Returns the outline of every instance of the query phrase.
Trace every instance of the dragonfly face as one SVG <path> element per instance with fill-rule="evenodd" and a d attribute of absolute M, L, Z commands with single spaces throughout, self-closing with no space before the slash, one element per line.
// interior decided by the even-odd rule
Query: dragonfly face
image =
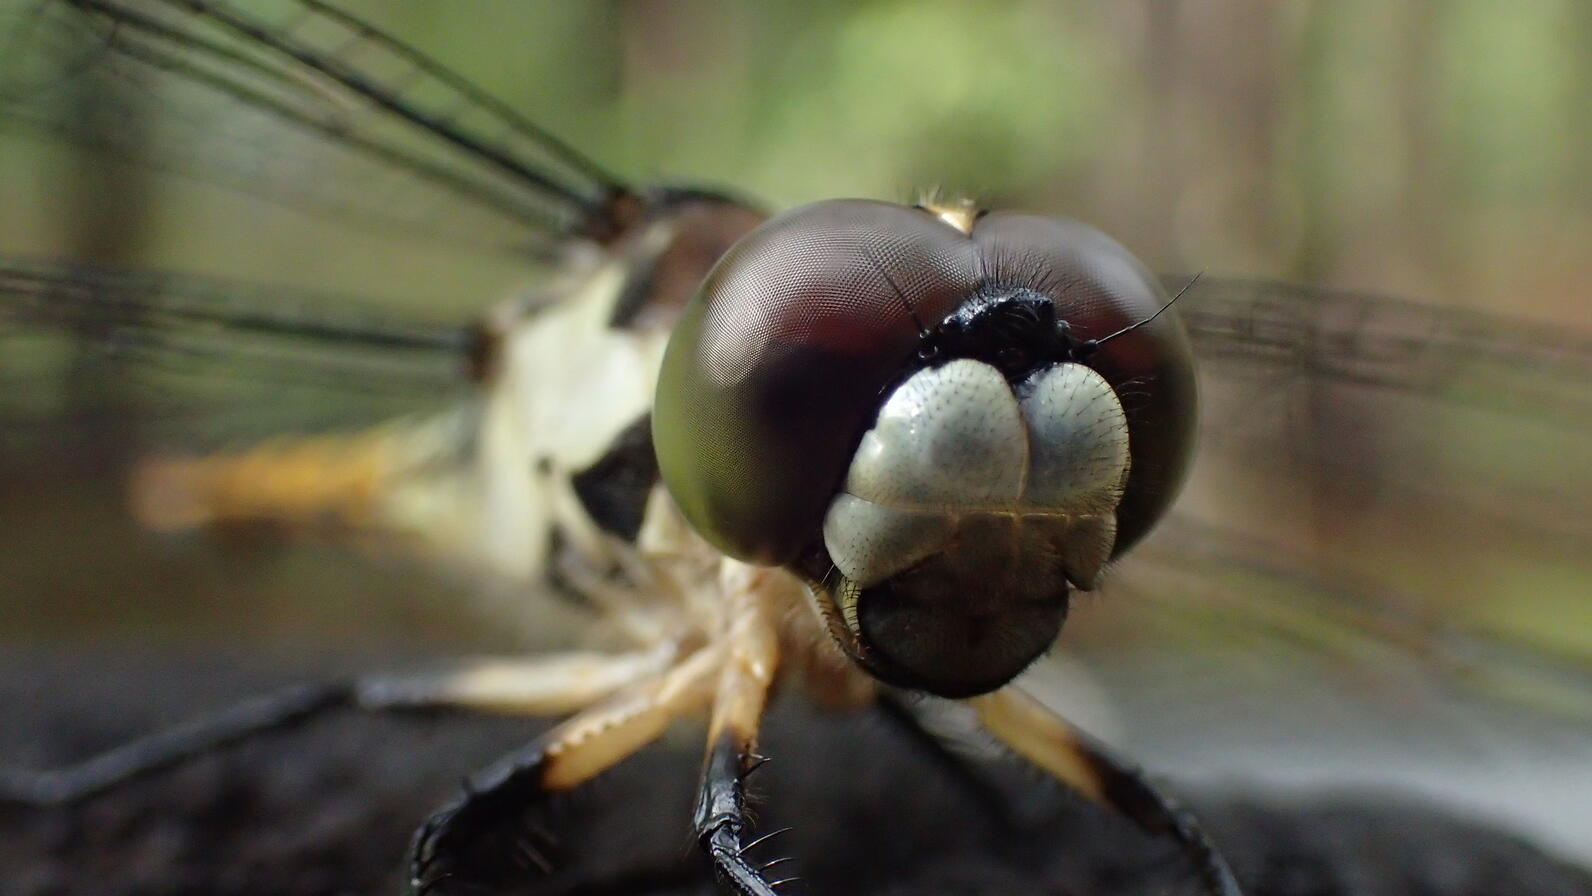
<path fill-rule="evenodd" d="M 662 369 L 653 425 L 664 482 L 692 525 L 727 555 L 792 568 L 808 580 L 840 646 L 877 677 L 950 697 L 984 693 L 1006 683 L 1050 647 L 1065 617 L 1069 586 L 1092 589 L 1107 561 L 1141 536 L 1169 504 L 1192 452 L 1194 409 L 1192 360 L 1175 317 L 1138 329 L 1167 302 L 1156 280 L 1120 246 L 1082 224 L 1006 213 L 957 216 L 956 211 L 846 200 L 809 205 L 776 218 L 744 238 L 721 259 L 675 330 Z M 1125 409 L 1118 389 L 1135 384 L 1135 403 Z"/>
<path fill-rule="evenodd" d="M 365 362 L 421 354 L 467 395 L 447 409 L 326 436 L 285 436 L 204 455 L 176 414 L 146 416 L 175 452 L 136 461 L 140 515 L 158 529 L 268 520 L 301 532 L 385 537 L 509 587 L 534 625 L 549 587 L 578 593 L 588 614 L 632 647 L 619 654 L 463 665 L 440 677 L 363 681 L 323 702 L 379 708 L 420 704 L 581 714 L 483 776 L 422 828 L 409 870 L 416 889 L 517 884 L 523 870 L 490 848 L 549 793 L 572 788 L 657 735 L 672 717 L 707 712 L 711 739 L 696 834 L 741 894 L 772 889 L 740 860 L 747 826 L 739 780 L 757 764 L 757 719 L 775 682 L 803 686 L 827 703 L 851 707 L 911 690 L 960 699 L 1018 753 L 1101 803 L 1182 838 L 1212 893 L 1233 889 L 1218 856 L 1121 762 L 1008 682 L 1063 638 L 1102 670 L 1157 671 L 1156 680 L 1229 692 L 1255 682 L 1284 710 L 1320 679 L 1366 679 L 1372 696 L 1408 708 L 1387 673 L 1531 695 L 1581 719 L 1590 695 L 1583 644 L 1547 651 L 1477 609 L 1520 604 L 1496 557 L 1518 553 L 1585 574 L 1587 479 L 1565 466 L 1590 441 L 1592 349 L 1580 338 L 1514 321 L 1273 282 L 1206 278 L 1161 316 L 1181 276 L 1159 283 L 1123 248 L 1090 227 L 1063 219 L 932 203 L 921 208 L 858 200 L 820 202 L 774 217 L 713 191 L 636 188 L 615 178 L 411 47 L 319 3 L 288 2 L 280 20 L 214 3 L 85 3 L 41 7 L 86 42 L 43 90 L 4 94 L 6 116 L 133 158 L 136 132 L 77 114 L 65 87 L 134 82 L 200 133 L 241 114 L 392 176 L 393 187 L 475 209 L 482 229 L 572 262 L 533 297 L 503 303 L 473 327 L 415 327 L 338 317 L 330 300 L 292 309 L 236 298 L 235 284 L 6 258 L 0 310 L 20 334 L 46 327 L 90 334 L 86 349 L 134 357 L 122 379 L 144 413 L 194 407 L 170 377 L 219 356 L 228 383 L 303 374 L 328 391 L 384 390 L 413 401 L 415 363 L 355 376 Z M 409 217 L 359 194 L 336 209 L 355 218 L 456 239 L 464 227 Z M 1518 464 L 1466 439 L 1524 423 L 1509 450 L 1556 477 L 1556 492 L 1521 486 Z M 206 157 L 153 160 L 237 186 L 238 173 Z M 1069 613 L 1075 592 L 1100 586 L 1120 597 L 1093 614 Z M 1207 700 L 1165 700 L 1144 715 L 1209 714 Z M 263 400 L 230 403 L 258 419 Z M 1195 415 L 1195 379 L 1210 414 Z M 1145 749 L 1176 738 L 1136 736 Z M 1187 475 L 1191 495 L 1170 509 Z"/>

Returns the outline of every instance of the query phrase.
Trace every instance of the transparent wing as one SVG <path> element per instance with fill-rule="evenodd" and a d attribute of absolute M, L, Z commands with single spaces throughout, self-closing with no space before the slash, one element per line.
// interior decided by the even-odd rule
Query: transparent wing
<path fill-rule="evenodd" d="M 1592 340 L 1549 327 L 1384 298 L 1274 283 L 1203 278 L 1180 304 L 1202 366 L 1202 454 L 1172 519 L 1120 562 L 1101 599 L 1080 611 L 1064 640 L 1118 697 L 1136 705 L 1120 714 L 1144 726 L 1130 738 L 1164 761 L 1178 730 L 1233 726 L 1252 740 L 1328 752 L 1333 726 L 1439 750 L 1518 744 L 1553 729 L 1587 755 L 1592 692 L 1592 531 L 1584 511 L 1592 503 Z M 1239 752 L 1205 758 L 1229 774 Z"/>
<path fill-rule="evenodd" d="M 411 47 L 317 0 L 266 0 L 243 8 L 217 2 L 50 0 L 0 19 L 0 125 L 54 134 L 113 155 L 218 183 L 247 193 L 362 223 L 391 227 L 482 249 L 545 250 L 569 234 L 599 235 L 619 185 L 597 167 L 518 114 Z"/>
<path fill-rule="evenodd" d="M 468 333 L 456 326 L 399 323 L 379 315 L 361 298 L 140 271 L 121 271 L 0 256 L 0 495 L 0 582 L 0 613 L 6 637 L 14 643 L 54 644 L 96 639 L 108 650 L 185 651 L 213 641 L 233 650 L 306 650 L 335 643 L 361 651 L 482 648 L 479 620 L 461 612 L 478 590 L 408 556 L 408 545 L 283 537 L 288 531 L 266 524 L 213 531 L 200 538 L 164 538 L 136 524 L 132 510 L 133 470 L 146 459 L 249 444 L 292 432 L 349 431 L 405 416 L 418 419 L 465 404 Z"/>
<path fill-rule="evenodd" d="M 71 429 L 115 430 L 148 446 L 177 441 L 189 449 L 292 431 L 358 426 L 431 407 L 463 389 L 472 334 L 463 326 L 402 323 L 377 314 L 370 300 L 221 280 L 0 257 L 0 379 L 8 385 L 0 396 L 1 446 L 19 455 L 79 441 L 65 437 Z"/>
<path fill-rule="evenodd" d="M 408 415 L 459 423 L 458 450 L 465 451 L 470 333 L 464 326 L 399 321 L 372 298 L 10 257 L 0 259 L 0 491 L 6 494 L 0 608 L 10 631 L 157 631 L 183 641 L 223 628 L 232 644 L 324 638 L 367 644 L 413 637 L 434 651 L 465 630 L 478 650 L 484 633 L 456 610 L 480 591 L 445 574 L 417 575 L 420 562 L 371 565 L 339 544 L 286 544 L 270 526 L 216 532 L 219 538 L 163 540 L 136 529 L 128 509 L 129 470 L 148 457 L 248 444 L 284 433 L 352 430 Z M 31 0 L 0 9 L 0 139 L 22 160 L 56 157 L 35 138 L 52 137 L 160 172 L 177 173 L 337 220 L 415 235 L 468 250 L 549 253 L 580 237 L 602 240 L 622 190 L 592 164 L 433 60 L 324 3 L 277 0 L 244 4 Z M 110 167 L 112 182 L 98 185 L 76 174 L 43 185 L 39 199 L 71 215 L 100 212 L 95 186 L 132 187 L 127 203 L 141 202 L 136 173 Z M 93 224 L 72 219 L 71 251 L 98 252 Z M 459 308 L 451 293 L 433 307 Z"/>

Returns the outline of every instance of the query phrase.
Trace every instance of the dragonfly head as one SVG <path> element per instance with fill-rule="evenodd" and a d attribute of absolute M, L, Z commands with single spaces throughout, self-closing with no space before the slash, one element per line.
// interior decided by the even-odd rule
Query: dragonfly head
<path fill-rule="evenodd" d="M 1070 590 L 1093 588 L 1107 562 L 1144 534 L 1170 501 L 1193 449 L 1194 399 L 1192 362 L 1181 326 L 1172 314 L 1150 320 L 1167 302 L 1155 279 L 1118 244 L 1079 223 L 1008 213 L 943 216 L 926 209 L 841 199 L 808 206 L 774 218 L 744 237 L 719 261 L 684 313 L 665 354 L 653 417 L 654 441 L 664 482 L 694 528 L 721 551 L 744 560 L 787 567 L 806 579 L 841 648 L 881 681 L 950 696 L 969 696 L 1002 686 L 1051 646 L 1065 618 Z"/>
<path fill-rule="evenodd" d="M 915 372 L 893 391 L 859 444 L 844 482 L 822 521 L 823 547 L 831 567 L 820 590 L 846 628 L 837 634 L 846 650 L 881 679 L 954 697 L 980 693 L 1002 685 L 1033 661 L 1055 639 L 1065 616 L 1069 587 L 1092 588 L 1114 550 L 1117 512 L 1129 472 L 1128 425 L 1119 397 L 1098 373 L 1078 362 L 1041 363 L 1011 380 L 998 368 L 966 356 Z"/>

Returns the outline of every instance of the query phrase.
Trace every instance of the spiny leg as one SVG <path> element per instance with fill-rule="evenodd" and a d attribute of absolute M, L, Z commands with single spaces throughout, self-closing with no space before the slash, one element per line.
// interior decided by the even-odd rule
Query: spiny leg
<path fill-rule="evenodd" d="M 663 733 L 673 719 L 704 706 L 711 697 L 714 673 L 723 662 L 723 651 L 708 646 L 674 666 L 574 716 L 466 781 L 463 794 L 434 813 L 416 833 L 410 852 L 409 886 L 412 893 L 490 892 L 522 885 L 532 866 L 551 867 L 525 823 L 550 795 L 571 790 L 615 765 Z"/>
<path fill-rule="evenodd" d="M 80 802 L 129 782 L 259 735 L 290 729 L 336 709 L 384 711 L 445 707 L 484 712 L 555 716 L 579 709 L 665 667 L 674 654 L 670 649 L 625 654 L 568 653 L 528 659 L 478 659 L 457 661 L 430 671 L 405 675 L 374 675 L 299 686 L 249 700 L 115 747 L 68 768 L 40 771 L 0 770 L 0 805 L 57 806 Z"/>
<path fill-rule="evenodd" d="M 708 749 L 695 816 L 696 833 L 700 844 L 708 852 L 718 877 L 739 896 L 776 896 L 775 887 L 794 878 L 769 883 L 761 871 L 747 860 L 745 853 L 758 842 L 742 843 L 742 836 L 748 828 L 743 779 L 764 760 L 756 752 L 757 733 L 779 658 L 778 638 L 765 610 L 755 596 L 755 574 L 748 569 L 730 569 L 731 586 L 726 593 L 728 657 L 719 678 L 709 730 Z"/>
<path fill-rule="evenodd" d="M 1191 813 L 1177 805 L 1174 800 L 1157 790 L 1136 767 L 1114 755 L 1108 748 L 1012 685 L 969 701 L 986 728 L 1018 754 L 1097 803 L 1118 812 L 1151 834 L 1172 836 L 1198 868 L 1206 891 L 1214 896 L 1241 896 L 1241 890 L 1227 863 Z"/>

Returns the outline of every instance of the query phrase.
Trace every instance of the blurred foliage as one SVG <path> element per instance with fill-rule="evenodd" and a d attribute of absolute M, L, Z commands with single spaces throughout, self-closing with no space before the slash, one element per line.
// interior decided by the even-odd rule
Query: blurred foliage
<path fill-rule="evenodd" d="M 822 2 L 747 4 L 716 0 L 677 3 L 369 2 L 350 6 L 453 66 L 628 178 L 720 184 L 783 206 L 841 194 L 908 199 L 927 189 L 1082 218 L 1115 235 L 1157 267 L 1246 273 L 1353 286 L 1429 300 L 1511 310 L 1592 328 L 1582 286 L 1592 275 L 1592 115 L 1592 7 L 1579 0 L 1525 0 L 1521 3 L 1222 0 L 1218 2 Z M 121 171 L 108 178 L 139 195 L 144 210 L 121 256 L 179 267 L 399 293 L 474 307 L 521 276 L 523 268 L 338 233 L 344 252 L 324 253 L 327 230 L 298 216 L 176 182 L 141 188 Z M 0 221 L 0 246 L 48 252 L 73 243 L 85 202 L 73 199 L 72 223 L 61 223 L 59 184 L 87 176 L 55 148 L 13 149 Z M 100 188 L 89 206 L 109 207 L 119 199 Z M 369 285 L 396 266 L 403 282 Z"/>

